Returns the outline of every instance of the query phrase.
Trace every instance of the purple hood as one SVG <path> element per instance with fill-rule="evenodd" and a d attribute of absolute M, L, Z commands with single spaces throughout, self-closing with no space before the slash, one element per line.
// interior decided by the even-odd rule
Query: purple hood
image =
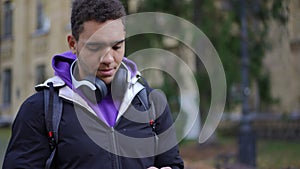
<path fill-rule="evenodd" d="M 54 70 L 54 73 L 55 75 L 60 77 L 68 86 L 72 88 L 72 82 L 70 72 L 70 67 L 76 58 L 76 55 L 71 52 L 72 51 L 68 51 L 63 53 L 55 55 L 54 56 L 52 60 L 52 66 Z M 137 68 L 136 64 L 132 61 L 125 57 L 124 56 L 123 61 L 131 73 L 131 77 L 134 77 L 137 73 Z"/>
<path fill-rule="evenodd" d="M 68 86 L 72 88 L 72 83 L 70 71 L 70 67 L 72 63 L 73 63 L 76 58 L 76 55 L 71 52 L 72 51 L 68 51 L 54 56 L 52 60 L 52 68 L 54 69 L 54 73 L 55 75 L 60 77 Z"/>
<path fill-rule="evenodd" d="M 55 55 L 52 60 L 52 66 L 54 70 L 54 74 L 62 79 L 66 84 L 68 86 L 73 89 L 72 80 L 71 76 L 70 71 L 71 64 L 75 61 L 76 57 L 77 56 L 70 51 L 68 51 L 63 53 Z M 107 96 L 102 99 L 102 101 L 97 104 L 94 104 L 88 101 L 87 102 L 91 108 L 95 111 L 99 118 L 103 120 L 106 124 L 110 126 L 114 126 L 118 112 L 118 108 L 116 108 L 112 98 L 111 94 L 108 94 Z M 127 67 L 131 73 L 131 77 L 136 76 L 137 72 L 137 68 L 136 64 L 132 61 L 124 57 L 123 62 Z M 78 94 L 82 95 L 81 94 L 80 91 Z"/>

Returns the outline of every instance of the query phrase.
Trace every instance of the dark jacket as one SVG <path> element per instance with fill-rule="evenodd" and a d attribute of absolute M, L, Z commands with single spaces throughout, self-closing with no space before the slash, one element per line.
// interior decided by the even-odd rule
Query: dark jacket
<path fill-rule="evenodd" d="M 57 151 L 54 162 L 55 168 L 62 169 L 97 169 L 101 168 L 106 169 L 145 169 L 151 166 L 160 167 L 168 166 L 174 168 L 183 168 L 183 162 L 178 151 L 177 141 L 174 130 L 172 118 L 168 106 L 159 114 L 156 120 L 156 126 L 155 133 L 149 123 L 149 114 L 143 106 L 141 100 L 137 97 L 137 93 L 143 89 L 143 86 L 137 82 L 130 90 L 128 98 L 130 104 L 121 104 L 121 112 L 114 127 L 107 126 L 103 121 L 98 118 L 82 99 L 82 98 L 65 85 L 56 77 L 56 81 L 60 86 L 59 95 L 63 100 L 63 113 L 59 128 L 59 137 Z M 13 124 L 11 139 L 8 146 L 3 165 L 3 169 L 28 168 L 33 169 L 44 168 L 46 161 L 50 154 L 50 151 L 45 124 L 44 105 L 44 99 L 43 92 L 38 92 L 26 100 L 22 105 Z M 153 111 L 159 111 L 155 107 Z"/>

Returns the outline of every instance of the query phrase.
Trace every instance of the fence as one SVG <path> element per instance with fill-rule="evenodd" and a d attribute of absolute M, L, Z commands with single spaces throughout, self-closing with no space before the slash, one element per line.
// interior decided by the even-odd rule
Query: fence
<path fill-rule="evenodd" d="M 289 140 L 300 140 L 300 119 L 298 118 L 281 118 L 283 117 L 277 118 L 260 118 L 254 117 L 256 118 L 252 118 L 251 123 L 254 130 L 258 138 L 267 139 Z M 219 133 L 223 135 L 234 136 L 238 136 L 239 122 L 238 120 L 234 121 L 230 120 L 226 119 L 228 120 L 222 120 L 218 128 Z"/>

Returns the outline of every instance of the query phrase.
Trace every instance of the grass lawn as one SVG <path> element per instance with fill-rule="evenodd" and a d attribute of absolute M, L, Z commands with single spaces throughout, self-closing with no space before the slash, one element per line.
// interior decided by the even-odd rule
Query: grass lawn
<path fill-rule="evenodd" d="M 300 143 L 299 141 L 295 141 L 273 140 L 259 140 L 261 139 L 257 140 L 257 156 L 256 160 L 257 166 L 258 169 L 285 169 L 289 167 L 293 169 L 296 168 L 296 169 L 300 169 Z M 225 138 L 222 143 L 225 147 L 228 144 L 236 144 L 233 146 L 237 147 L 236 141 L 235 138 Z"/>
<path fill-rule="evenodd" d="M 2 169 L 3 157 L 4 159 L 4 154 L 6 150 L 7 145 L 9 140 L 10 134 L 10 128 L 0 128 L 0 166 Z"/>
<path fill-rule="evenodd" d="M 257 140 L 257 154 L 256 159 L 257 169 L 286 169 L 290 166 L 290 169 L 300 169 L 300 145 L 299 141 L 289 141 L 267 140 Z M 189 168 L 194 169 L 210 169 L 215 168 L 215 164 L 217 163 L 216 156 L 223 154 L 235 154 L 231 162 L 236 161 L 236 157 L 238 150 L 237 139 L 232 137 L 220 137 L 216 144 L 210 145 L 200 146 L 194 141 L 185 142 L 180 145 L 180 149 L 181 153 Z M 204 166 L 208 167 L 196 167 L 200 165 Z"/>
<path fill-rule="evenodd" d="M 259 168 L 264 169 L 274 168 L 274 169 L 278 168 L 279 169 L 291 167 L 289 168 L 295 168 L 300 169 L 300 145 L 299 141 L 260 141 L 258 142 L 258 146 L 257 163 Z"/>
<path fill-rule="evenodd" d="M 299 141 L 285 141 L 263 140 L 257 140 L 257 169 L 285 169 L 289 167 L 293 169 L 300 169 L 300 145 Z M 214 168 L 214 161 L 217 155 L 221 153 L 234 153 L 236 154 L 238 147 L 236 138 L 231 137 L 229 138 L 223 137 L 218 139 L 218 143 L 214 145 L 208 146 L 200 146 L 194 141 L 183 142 L 180 146 L 181 152 L 184 160 L 189 162 L 190 169 L 196 169 L 200 167 L 201 169 L 210 168 L 208 169 Z M 10 128 L 0 128 L 0 166 L 2 169 L 3 156 L 5 152 L 8 142 L 10 135 Z"/>

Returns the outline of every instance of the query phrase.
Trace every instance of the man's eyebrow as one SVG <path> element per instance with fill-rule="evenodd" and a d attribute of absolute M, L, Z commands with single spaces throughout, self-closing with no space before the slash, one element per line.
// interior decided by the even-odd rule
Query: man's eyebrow
<path fill-rule="evenodd" d="M 116 45 L 124 42 L 125 40 L 126 39 L 121 39 L 123 40 L 116 41 L 112 43 L 111 42 L 111 46 L 115 46 Z"/>
<path fill-rule="evenodd" d="M 103 42 L 86 42 L 86 45 L 93 45 L 102 46 L 109 45 L 107 43 Z M 110 46 L 114 46 L 118 44 L 122 43 L 126 40 L 125 39 L 121 39 L 123 40 L 120 40 L 110 43 Z"/>
<path fill-rule="evenodd" d="M 102 46 L 106 45 L 106 43 L 100 42 L 87 42 L 84 44 L 89 45 L 97 45 Z"/>

